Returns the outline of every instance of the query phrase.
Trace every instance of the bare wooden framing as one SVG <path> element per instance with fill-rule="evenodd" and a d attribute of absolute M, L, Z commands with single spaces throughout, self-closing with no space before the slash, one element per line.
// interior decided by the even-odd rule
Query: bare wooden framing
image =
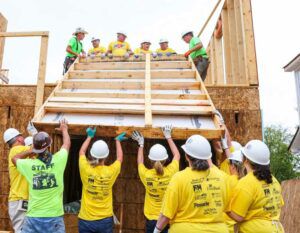
<path fill-rule="evenodd" d="M 0 33 L 6 32 L 7 28 L 7 23 L 8 23 L 6 18 L 0 13 Z M 5 38 L 1 37 L 3 38 L 0 38 L 0 70 L 2 67 L 3 58 L 5 42 Z"/>
<path fill-rule="evenodd" d="M 150 58 L 150 54 L 146 54 L 146 58 L 145 75 L 145 126 L 147 127 L 151 127 L 152 125 L 152 115 L 151 96 L 151 71 Z"/>
<path fill-rule="evenodd" d="M 43 104 L 44 92 L 45 81 L 46 71 L 47 56 L 48 46 L 48 42 L 49 32 L 45 31 L 35 31 L 31 32 L 0 32 L 0 38 L 13 37 L 41 37 L 40 53 L 39 58 L 38 78 L 37 79 L 36 99 L 35 108 L 35 113 L 37 113 L 39 109 L 42 105 Z M 2 46 L 1 44 L 0 47 Z M 1 65 L 0 68 L 1 70 Z"/>

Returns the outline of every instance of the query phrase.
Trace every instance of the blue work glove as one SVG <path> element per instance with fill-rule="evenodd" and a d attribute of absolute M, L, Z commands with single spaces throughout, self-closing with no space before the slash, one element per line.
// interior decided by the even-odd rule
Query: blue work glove
<path fill-rule="evenodd" d="M 172 53 L 168 52 L 166 54 L 167 58 L 168 57 L 172 55 Z"/>
<path fill-rule="evenodd" d="M 126 136 L 126 132 L 124 132 L 120 134 L 116 137 L 115 136 L 115 140 L 122 142 L 123 141 L 128 139 Z"/>
<path fill-rule="evenodd" d="M 160 57 L 164 55 L 161 53 L 156 54 L 159 56 L 157 57 Z"/>
<path fill-rule="evenodd" d="M 96 133 L 96 128 L 92 128 L 90 127 L 86 129 L 87 136 L 91 138 L 95 138 L 94 137 Z"/>

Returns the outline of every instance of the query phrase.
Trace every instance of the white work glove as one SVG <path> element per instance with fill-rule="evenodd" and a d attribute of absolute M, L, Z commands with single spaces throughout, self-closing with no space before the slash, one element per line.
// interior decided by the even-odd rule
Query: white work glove
<path fill-rule="evenodd" d="M 225 124 L 224 118 L 223 117 L 221 113 L 217 110 L 216 111 L 215 109 L 214 114 L 218 116 L 220 120 L 220 123 Z"/>
<path fill-rule="evenodd" d="M 130 55 L 128 52 L 124 54 L 124 58 L 127 59 L 131 56 Z"/>
<path fill-rule="evenodd" d="M 90 58 L 93 59 L 94 59 L 96 55 L 93 53 L 91 55 L 90 53 Z"/>
<path fill-rule="evenodd" d="M 162 126 L 162 131 L 166 139 L 172 138 L 171 137 L 172 129 L 172 125 L 167 125 L 163 127 Z"/>
<path fill-rule="evenodd" d="M 142 134 L 138 131 L 133 131 L 131 138 L 136 141 L 137 141 L 140 147 L 143 147 L 144 145 L 144 138 Z"/>
<path fill-rule="evenodd" d="M 109 58 L 113 58 L 113 54 L 111 53 L 109 53 L 108 56 Z"/>
<path fill-rule="evenodd" d="M 37 129 L 35 127 L 31 121 L 30 121 L 27 126 L 27 131 L 29 135 L 33 136 L 38 133 Z"/>
<path fill-rule="evenodd" d="M 155 228 L 153 232 L 154 233 L 160 233 L 162 231 L 160 230 L 156 227 Z"/>
<path fill-rule="evenodd" d="M 153 59 L 154 58 L 158 57 L 157 56 L 157 53 L 156 52 L 152 52 Z"/>
<path fill-rule="evenodd" d="M 103 53 L 100 55 L 103 60 L 106 56 L 106 55 L 107 54 Z"/>
<path fill-rule="evenodd" d="M 225 150 L 229 148 L 227 142 L 227 137 L 225 136 L 221 138 L 221 145 L 223 150 Z"/>

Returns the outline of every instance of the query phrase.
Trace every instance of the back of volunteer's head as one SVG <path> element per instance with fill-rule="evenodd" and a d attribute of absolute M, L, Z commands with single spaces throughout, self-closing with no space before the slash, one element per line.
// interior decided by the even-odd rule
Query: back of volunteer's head
<path fill-rule="evenodd" d="M 182 147 L 184 151 L 192 169 L 192 170 L 203 171 L 209 169 L 209 165 L 208 160 L 210 160 L 212 156 L 212 153 L 210 144 L 207 139 L 200 135 L 192 135 L 192 136 L 188 138 L 186 142 Z"/>

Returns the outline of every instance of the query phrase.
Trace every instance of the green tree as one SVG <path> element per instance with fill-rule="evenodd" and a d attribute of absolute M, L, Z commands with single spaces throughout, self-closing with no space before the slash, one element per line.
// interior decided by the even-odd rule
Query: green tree
<path fill-rule="evenodd" d="M 280 182 L 291 179 L 299 177 L 299 173 L 296 172 L 299 167 L 299 162 L 300 160 L 299 155 L 294 155 L 288 151 L 288 146 L 292 138 L 292 136 L 287 129 L 285 129 L 279 126 L 270 126 L 265 128 L 264 133 L 264 139 L 270 150 L 271 154 L 271 160 L 270 164 L 272 173 Z"/>

